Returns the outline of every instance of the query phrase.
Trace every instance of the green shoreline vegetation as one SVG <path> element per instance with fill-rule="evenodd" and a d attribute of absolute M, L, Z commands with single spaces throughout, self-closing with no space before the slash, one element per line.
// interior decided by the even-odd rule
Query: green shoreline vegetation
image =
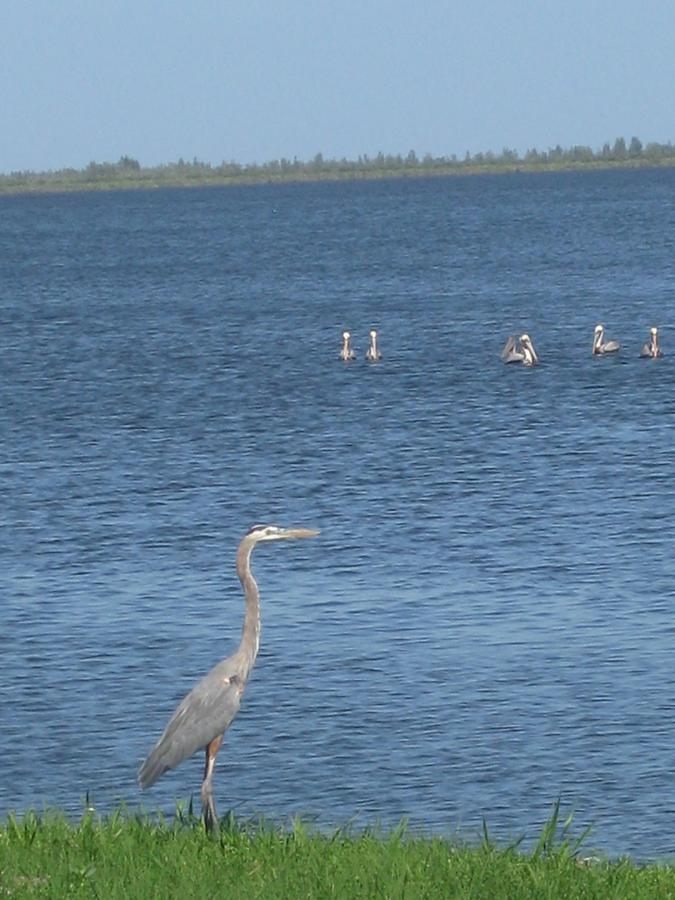
<path fill-rule="evenodd" d="M 0 896 L 60 898 L 92 897 L 121 898 L 217 897 L 238 898 L 406 898 L 489 898 L 495 900 L 506 898 L 627 898 L 633 899 L 675 896 L 675 866 L 658 863 L 638 864 L 627 859 L 612 861 L 583 854 L 581 847 L 587 834 L 571 838 L 571 816 L 561 822 L 558 802 L 533 849 L 523 852 L 518 841 L 506 847 L 497 847 L 485 827 L 482 841 L 474 846 L 438 837 L 419 837 L 407 831 L 404 825 L 390 832 L 338 830 L 330 834 L 321 833 L 296 820 L 286 827 L 241 822 L 228 815 L 217 834 L 209 834 L 193 815 L 178 809 L 172 821 L 119 811 L 103 820 L 89 808 L 79 823 L 72 823 L 58 813 L 11 815 L 0 826 Z"/>
<path fill-rule="evenodd" d="M 463 159 L 453 156 L 432 157 L 429 153 L 420 159 L 412 150 L 405 156 L 379 153 L 376 157 L 360 156 L 357 160 L 325 159 L 320 152 L 310 161 L 281 159 L 259 164 L 242 164 L 227 161 L 215 166 L 195 159 L 145 168 L 136 159 L 125 155 L 116 163 L 92 162 L 83 170 L 69 169 L 41 172 L 23 171 L 0 175 L 0 194 L 30 193 L 246 185 L 262 183 L 460 175 L 499 174 L 503 173 L 675 166 L 675 147 L 670 143 L 642 143 L 636 136 L 629 141 L 618 137 L 611 146 L 608 142 L 597 152 L 583 145 L 565 149 L 559 146 L 542 152 L 531 149 L 521 156 L 516 150 L 503 149 L 501 153 L 467 153 Z"/>

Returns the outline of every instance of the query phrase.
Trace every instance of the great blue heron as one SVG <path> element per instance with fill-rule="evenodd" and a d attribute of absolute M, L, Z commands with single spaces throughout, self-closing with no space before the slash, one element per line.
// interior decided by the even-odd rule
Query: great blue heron
<path fill-rule="evenodd" d="M 640 354 L 641 357 L 654 358 L 662 357 L 662 352 L 660 347 L 657 327 L 650 327 L 650 340 L 643 345 Z"/>
<path fill-rule="evenodd" d="M 238 649 L 232 655 L 218 663 L 190 692 L 179 705 L 154 748 L 138 772 L 138 783 L 143 790 L 155 783 L 163 773 L 177 766 L 199 749 L 205 749 L 205 767 L 201 790 L 202 812 L 206 827 L 210 829 L 217 825 L 217 816 L 212 787 L 212 781 L 216 758 L 225 733 L 239 710 L 241 698 L 258 652 L 260 625 L 259 591 L 250 567 L 250 556 L 253 549 L 259 542 L 311 537 L 319 534 L 316 530 L 304 528 L 283 528 L 272 525 L 255 525 L 242 539 L 237 552 L 236 569 L 244 591 L 246 607 L 241 639 Z"/>
<path fill-rule="evenodd" d="M 592 355 L 602 355 L 618 351 L 620 348 L 620 343 L 615 340 L 604 342 L 604 329 L 603 325 L 599 324 L 595 326 L 592 348 Z"/>
<path fill-rule="evenodd" d="M 377 344 L 377 331 L 373 329 L 370 332 L 370 344 L 366 352 L 366 360 L 371 361 L 378 361 L 382 359 L 382 355 L 379 350 Z"/>
<path fill-rule="evenodd" d="M 341 360 L 348 361 L 355 359 L 356 355 L 355 351 L 351 349 L 350 342 L 351 335 L 349 331 L 343 331 L 342 335 L 343 343 L 339 355 Z"/>
<path fill-rule="evenodd" d="M 521 335 L 519 341 L 520 345 L 519 347 L 515 337 L 510 335 L 501 353 L 501 359 L 506 363 L 510 363 L 519 362 L 526 366 L 533 366 L 540 362 L 529 335 L 525 333 Z"/>

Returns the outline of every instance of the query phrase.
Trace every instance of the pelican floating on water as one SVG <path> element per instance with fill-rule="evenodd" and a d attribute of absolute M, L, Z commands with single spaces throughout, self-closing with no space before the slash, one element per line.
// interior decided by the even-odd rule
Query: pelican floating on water
<path fill-rule="evenodd" d="M 343 343 L 339 356 L 342 361 L 349 361 L 355 359 L 356 355 L 355 351 L 351 349 L 350 342 L 351 335 L 349 331 L 343 331 L 342 335 Z"/>
<path fill-rule="evenodd" d="M 515 336 L 509 336 L 501 354 L 501 359 L 506 363 L 512 363 L 519 362 L 526 366 L 533 366 L 540 362 L 529 335 L 525 333 L 521 335 L 518 342 Z"/>
<path fill-rule="evenodd" d="M 620 343 L 614 340 L 603 342 L 604 333 L 604 329 L 603 325 L 599 324 L 595 326 L 592 350 L 592 355 L 601 355 L 618 351 L 620 347 Z"/>
<path fill-rule="evenodd" d="M 658 332 L 657 326 L 650 329 L 650 340 L 643 345 L 640 354 L 641 357 L 650 358 L 658 358 L 663 356 L 659 343 Z"/>
<path fill-rule="evenodd" d="M 382 359 L 382 355 L 377 346 L 377 330 L 370 330 L 370 344 L 366 352 L 366 360 L 371 361 L 378 361 Z"/>

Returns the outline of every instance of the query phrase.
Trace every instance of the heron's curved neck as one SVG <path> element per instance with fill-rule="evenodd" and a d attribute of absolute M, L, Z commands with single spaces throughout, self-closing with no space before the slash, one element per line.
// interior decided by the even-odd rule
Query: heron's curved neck
<path fill-rule="evenodd" d="M 247 676 L 254 663 L 258 652 L 259 645 L 260 623 L 259 589 L 250 569 L 250 557 L 254 544 L 244 538 L 239 547 L 236 562 L 237 573 L 244 591 L 246 607 L 241 639 L 238 652 L 242 658 Z"/>

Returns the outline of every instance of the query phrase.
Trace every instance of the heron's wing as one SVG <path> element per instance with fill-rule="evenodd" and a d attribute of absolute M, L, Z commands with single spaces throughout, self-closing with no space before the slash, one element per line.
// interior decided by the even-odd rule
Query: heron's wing
<path fill-rule="evenodd" d="M 515 336 L 509 336 L 501 353 L 501 358 L 505 363 L 514 362 L 520 362 L 523 358 L 523 354 L 517 350 Z"/>
<path fill-rule="evenodd" d="M 620 348 L 620 343 L 615 340 L 610 340 L 604 344 L 602 349 L 604 353 L 609 353 L 618 351 Z"/>
<path fill-rule="evenodd" d="M 175 767 L 199 749 L 204 748 L 214 739 L 225 732 L 238 712 L 245 683 L 238 675 L 225 675 L 216 667 L 181 702 L 156 745 L 143 764 L 138 774 L 138 781 L 141 788 L 149 787 L 166 771 Z"/>
<path fill-rule="evenodd" d="M 641 357 L 651 357 L 651 346 L 649 342 L 643 345 L 640 354 Z"/>

